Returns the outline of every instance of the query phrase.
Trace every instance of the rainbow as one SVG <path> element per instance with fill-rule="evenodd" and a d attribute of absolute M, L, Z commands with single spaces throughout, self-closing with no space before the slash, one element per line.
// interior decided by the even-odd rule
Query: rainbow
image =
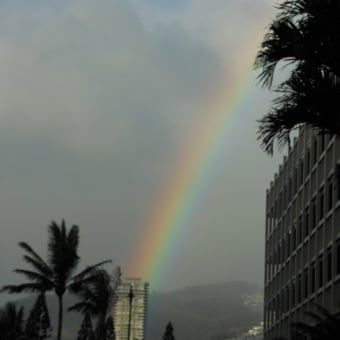
<path fill-rule="evenodd" d="M 253 37 L 251 45 L 248 40 L 239 50 L 238 68 L 232 74 L 224 75 L 223 79 L 207 102 L 202 119 L 195 130 L 193 136 L 176 163 L 171 176 L 165 181 L 165 185 L 152 210 L 149 219 L 143 228 L 139 240 L 127 269 L 127 275 L 138 277 L 148 280 L 153 289 L 159 288 L 162 280 L 166 275 L 174 253 L 190 233 L 190 221 L 204 201 L 205 194 L 213 180 L 221 162 L 227 155 L 228 151 L 232 148 L 233 140 L 238 139 L 236 126 L 238 122 L 242 122 L 242 116 L 247 111 L 246 106 L 253 101 L 251 97 L 254 91 L 254 75 L 252 71 L 252 65 L 259 42 L 263 35 L 261 31 L 261 35 Z"/>

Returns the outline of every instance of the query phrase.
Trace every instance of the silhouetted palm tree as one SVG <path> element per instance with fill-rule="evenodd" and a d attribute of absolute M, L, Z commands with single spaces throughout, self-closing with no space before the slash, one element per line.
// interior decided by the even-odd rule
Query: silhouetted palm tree
<path fill-rule="evenodd" d="M 81 326 L 80 331 L 79 329 L 77 340 L 95 340 L 95 336 L 93 330 L 91 318 L 89 313 L 85 313 Z"/>
<path fill-rule="evenodd" d="M 291 340 L 298 340 L 307 338 L 311 340 L 336 340 L 340 339 L 340 312 L 332 314 L 325 308 L 319 305 L 315 304 L 315 312 L 310 311 L 305 313 L 312 320 L 309 322 L 298 322 L 292 323 L 291 328 Z"/>
<path fill-rule="evenodd" d="M 40 293 L 37 298 L 35 303 L 32 308 L 27 319 L 25 327 L 25 338 L 28 340 L 42 340 L 50 337 L 52 329 L 49 316 L 48 310 L 44 293 Z"/>
<path fill-rule="evenodd" d="M 169 322 L 166 327 L 163 337 L 163 340 L 175 340 L 175 338 L 173 333 L 174 329 L 171 322 Z"/>
<path fill-rule="evenodd" d="M 275 90 L 280 96 L 274 100 L 272 108 L 259 122 L 259 137 L 262 141 L 262 147 L 271 154 L 273 150 L 273 143 L 276 138 L 281 146 L 289 140 L 289 134 L 293 129 L 303 125 L 311 126 L 316 133 L 327 133 L 340 135 L 340 114 L 334 105 L 340 93 L 340 42 L 338 35 L 340 28 L 340 0 L 286 0 L 278 6 L 279 13 L 270 26 L 268 32 L 265 36 L 255 61 L 255 69 L 262 69 L 258 79 L 264 86 L 271 87 L 278 64 L 284 65 L 291 64 L 293 69 L 287 80 L 277 86 Z"/>
<path fill-rule="evenodd" d="M 120 279 L 121 274 L 120 269 L 119 266 L 112 277 L 104 269 L 98 269 L 94 270 L 92 275 L 75 287 L 75 293 L 80 297 L 81 301 L 68 308 L 69 311 L 78 311 L 85 315 L 88 314 L 96 319 L 95 334 L 97 340 L 105 340 L 112 339 L 113 335 L 112 309 L 115 301 L 115 291 Z"/>
<path fill-rule="evenodd" d="M 310 322 L 294 322 L 291 324 L 290 335 L 289 339 L 292 340 L 336 340 L 340 339 L 340 312 L 331 313 L 325 308 L 318 304 L 314 304 L 315 312 L 309 311 L 304 314 L 310 318 Z M 287 340 L 287 338 L 284 338 L 274 338 L 271 340 Z"/>
<path fill-rule="evenodd" d="M 80 259 L 78 255 L 79 233 L 79 227 L 74 225 L 68 232 L 64 220 L 59 227 L 58 223 L 52 222 L 48 228 L 49 239 L 48 242 L 48 258 L 46 262 L 25 242 L 20 242 L 19 245 L 26 253 L 23 257 L 26 262 L 32 266 L 33 270 L 17 269 L 14 271 L 23 275 L 30 281 L 26 283 L 17 285 L 10 285 L 4 286 L 2 290 L 10 293 L 31 292 L 44 292 L 53 290 L 58 298 L 58 324 L 57 339 L 61 340 L 63 315 L 63 297 L 66 291 L 70 290 L 74 286 L 78 286 L 80 282 L 86 278 L 94 269 L 110 261 L 104 261 L 89 267 L 75 275 Z"/>
<path fill-rule="evenodd" d="M 23 306 L 18 309 L 14 303 L 7 303 L 3 309 L 0 309 L 0 338 L 3 340 L 23 340 L 24 331 L 24 315 Z"/>

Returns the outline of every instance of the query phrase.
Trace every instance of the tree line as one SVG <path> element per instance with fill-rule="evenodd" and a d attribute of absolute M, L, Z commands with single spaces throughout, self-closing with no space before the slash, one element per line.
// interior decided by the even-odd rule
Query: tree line
<path fill-rule="evenodd" d="M 0 290 L 11 294 L 25 292 L 37 294 L 37 298 L 25 321 L 23 307 L 18 307 L 13 303 L 8 303 L 0 312 L 0 340 L 42 340 L 51 336 L 52 329 L 45 297 L 47 292 L 52 292 L 57 296 L 58 305 L 57 340 L 62 340 L 63 319 L 64 311 L 63 298 L 66 293 L 71 293 L 78 297 L 78 302 L 66 309 L 70 311 L 75 311 L 83 314 L 83 320 L 79 331 L 77 340 L 114 340 L 114 328 L 112 316 L 112 308 L 115 296 L 115 290 L 120 280 L 120 267 L 116 268 L 112 276 L 102 266 L 112 261 L 105 260 L 87 267 L 81 271 L 77 272 L 80 260 L 78 252 L 79 238 L 79 226 L 73 225 L 68 231 L 64 220 L 59 226 L 55 221 L 51 223 L 48 228 L 47 260 L 44 260 L 27 242 L 20 242 L 19 246 L 24 251 L 23 260 L 29 265 L 30 269 L 14 269 L 15 272 L 25 277 L 26 282 L 16 285 L 6 285 Z"/>
<path fill-rule="evenodd" d="M 111 276 L 102 266 L 112 261 L 106 260 L 90 266 L 77 273 L 80 257 L 78 253 L 79 237 L 79 226 L 73 225 L 68 231 L 64 220 L 59 226 L 55 221 L 51 223 L 48 228 L 47 260 L 45 261 L 27 242 L 20 242 L 18 246 L 24 250 L 23 260 L 29 265 L 31 269 L 15 269 L 14 272 L 23 275 L 27 281 L 17 285 L 5 285 L 0 292 L 17 293 L 27 292 L 37 294 L 37 297 L 26 319 L 24 315 L 24 308 L 16 306 L 14 302 L 9 302 L 0 311 L 0 340 L 44 340 L 52 337 L 52 328 L 46 298 L 46 292 L 52 292 L 57 296 L 58 304 L 57 340 L 62 340 L 63 319 L 64 311 L 63 298 L 65 293 L 74 294 L 79 300 L 73 305 L 68 307 L 67 311 L 79 312 L 84 316 L 78 332 L 77 340 L 114 340 L 115 338 L 112 310 L 116 299 L 116 289 L 120 282 L 121 272 L 119 267 L 115 268 L 114 272 Z M 171 322 L 168 322 L 162 340 L 175 340 Z"/>

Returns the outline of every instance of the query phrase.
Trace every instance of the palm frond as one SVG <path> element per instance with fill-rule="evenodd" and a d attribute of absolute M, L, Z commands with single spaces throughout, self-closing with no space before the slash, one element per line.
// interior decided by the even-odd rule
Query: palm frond
<path fill-rule="evenodd" d="M 49 235 L 48 248 L 49 260 L 50 266 L 57 275 L 62 285 L 65 285 L 71 275 L 76 268 L 79 262 L 79 257 L 77 253 L 77 249 L 71 248 L 72 245 L 69 244 L 67 240 L 67 232 L 66 228 L 65 221 L 62 221 L 60 228 L 57 223 L 53 222 L 49 225 L 48 231 Z M 73 237 L 77 233 L 73 232 Z"/>
<path fill-rule="evenodd" d="M 15 304 L 10 302 L 6 304 L 4 308 L 0 310 L 0 323 L 1 339 L 12 339 L 21 338 L 23 334 L 24 312 L 23 307 L 18 308 Z"/>
<path fill-rule="evenodd" d="M 266 87 L 271 88 L 276 68 L 279 62 L 285 61 L 287 63 L 293 63 L 301 59 L 302 59 L 302 51 L 301 44 L 303 41 L 303 33 L 293 22 L 285 20 L 279 20 L 272 23 L 267 34 L 265 36 L 260 49 L 256 56 L 254 64 L 255 69 L 262 69 L 258 77 L 259 83 Z M 298 45 L 301 48 L 297 48 Z"/>
<path fill-rule="evenodd" d="M 9 285 L 3 286 L 0 292 L 7 292 L 11 294 L 13 293 L 32 292 L 40 292 L 44 291 L 44 285 L 42 285 L 39 283 L 23 283 L 25 284 L 13 285 Z"/>
<path fill-rule="evenodd" d="M 95 306 L 89 302 L 80 302 L 68 307 L 67 311 L 75 311 L 84 314 L 88 313 L 91 314 L 95 313 L 97 311 Z"/>
<path fill-rule="evenodd" d="M 19 246 L 27 252 L 30 256 L 26 255 L 23 256 L 24 260 L 46 275 L 52 275 L 52 272 L 48 265 L 33 249 L 30 245 L 25 242 L 21 242 L 20 241 Z"/>
<path fill-rule="evenodd" d="M 51 290 L 54 286 L 54 282 L 47 277 L 39 273 L 34 272 L 29 270 L 19 269 L 15 269 L 14 272 L 21 274 L 22 274 L 28 279 L 33 282 L 38 283 L 47 288 L 43 290 Z"/>
<path fill-rule="evenodd" d="M 287 0 L 285 1 L 284 1 L 280 4 L 277 7 L 280 12 L 279 11 L 278 18 L 280 19 L 284 19 L 288 18 L 290 19 L 296 16 L 305 14 L 308 10 L 308 5 L 309 1 L 307 0 Z"/>
<path fill-rule="evenodd" d="M 88 276 L 92 274 L 94 274 L 94 270 L 99 268 L 106 264 L 111 263 L 112 261 L 110 258 L 109 260 L 105 260 L 93 265 L 87 267 L 79 273 L 72 278 L 70 283 L 69 286 L 73 286 L 78 283 L 82 282 L 86 282 L 83 280 L 89 279 Z"/>
<path fill-rule="evenodd" d="M 75 225 L 73 225 L 67 236 L 67 242 L 70 248 L 71 249 L 72 249 L 77 253 L 79 241 L 79 227 Z"/>

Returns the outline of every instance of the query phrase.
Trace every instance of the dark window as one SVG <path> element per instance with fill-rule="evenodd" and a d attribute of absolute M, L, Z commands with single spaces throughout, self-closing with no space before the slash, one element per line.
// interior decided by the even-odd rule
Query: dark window
<path fill-rule="evenodd" d="M 304 181 L 304 165 L 303 160 L 301 160 L 300 165 L 300 185 L 302 185 Z"/>
<path fill-rule="evenodd" d="M 302 299 L 302 277 L 301 273 L 298 277 L 298 286 L 297 297 L 298 303 L 300 303 Z"/>
<path fill-rule="evenodd" d="M 307 150 L 305 165 L 306 176 L 307 176 L 310 170 L 310 149 Z"/>
<path fill-rule="evenodd" d="M 314 136 L 313 141 L 313 165 L 316 164 L 317 160 L 317 140 Z"/>
<path fill-rule="evenodd" d="M 340 200 L 340 164 L 337 164 L 336 169 L 336 179 L 337 195 L 337 200 Z"/>
<path fill-rule="evenodd" d="M 299 245 L 302 241 L 303 233 L 303 222 L 302 215 L 300 215 L 298 221 L 297 230 L 298 228 L 297 233 L 297 241 Z"/>
<path fill-rule="evenodd" d="M 291 230 L 289 230 L 287 237 L 287 259 L 290 256 L 291 252 Z"/>
<path fill-rule="evenodd" d="M 305 216 L 304 231 L 304 237 L 307 237 L 309 233 L 309 207 L 306 207 L 305 212 Z"/>
<path fill-rule="evenodd" d="M 274 218 L 274 209 L 272 206 L 270 214 L 271 215 L 270 226 L 270 232 L 272 231 L 275 219 Z"/>
<path fill-rule="evenodd" d="M 290 307 L 290 299 L 289 288 L 287 285 L 286 290 L 286 310 L 288 311 Z"/>
<path fill-rule="evenodd" d="M 337 261 L 336 270 L 336 274 L 340 274 L 340 243 L 338 243 L 336 247 L 336 257 Z"/>
<path fill-rule="evenodd" d="M 321 220 L 324 216 L 324 189 L 322 188 L 319 192 L 319 220 Z"/>
<path fill-rule="evenodd" d="M 327 254 L 327 281 L 330 281 L 332 278 L 332 253 L 331 249 L 328 249 Z"/>
<path fill-rule="evenodd" d="M 290 177 L 288 181 L 288 199 L 291 200 L 292 196 L 292 178 Z"/>
<path fill-rule="evenodd" d="M 287 204 L 287 185 L 285 185 L 283 191 L 283 203 L 285 207 Z"/>
<path fill-rule="evenodd" d="M 323 152 L 325 148 L 326 136 L 327 135 L 323 134 L 320 136 L 320 143 L 321 141 L 320 146 L 320 150 L 321 154 Z"/>
<path fill-rule="evenodd" d="M 322 254 L 318 259 L 318 286 L 319 288 L 323 286 L 323 259 Z"/>
<path fill-rule="evenodd" d="M 294 170 L 294 194 L 296 194 L 298 189 L 298 173 L 296 167 Z"/>
<path fill-rule="evenodd" d="M 277 309 L 278 319 L 280 319 L 281 315 L 281 307 L 280 294 L 278 294 L 277 297 Z"/>
<path fill-rule="evenodd" d="M 281 264 L 281 242 L 278 247 L 278 261 L 280 267 Z"/>
<path fill-rule="evenodd" d="M 293 252 L 296 248 L 297 244 L 297 232 L 296 225 L 293 226 L 292 235 L 292 247 L 293 249 L 292 248 Z"/>
<path fill-rule="evenodd" d="M 279 215 L 282 215 L 283 209 L 284 208 L 283 205 L 283 196 L 282 192 L 280 192 L 279 197 Z"/>
<path fill-rule="evenodd" d="M 295 290 L 296 288 L 295 279 L 292 283 L 291 287 L 292 293 L 291 292 L 292 300 L 292 307 L 294 307 L 296 302 L 295 299 L 296 301 L 296 295 Z"/>
<path fill-rule="evenodd" d="M 332 178 L 328 180 L 328 211 L 332 209 L 333 205 L 333 183 Z"/>
<path fill-rule="evenodd" d="M 315 279 L 316 273 L 315 262 L 313 262 L 311 266 L 311 293 L 314 293 L 315 291 Z"/>
<path fill-rule="evenodd" d="M 307 298 L 308 296 L 308 269 L 305 269 L 304 274 L 304 298 Z"/>
<path fill-rule="evenodd" d="M 312 228 L 313 230 L 316 226 L 316 222 L 317 210 L 316 203 L 316 199 L 315 197 L 312 201 Z"/>

